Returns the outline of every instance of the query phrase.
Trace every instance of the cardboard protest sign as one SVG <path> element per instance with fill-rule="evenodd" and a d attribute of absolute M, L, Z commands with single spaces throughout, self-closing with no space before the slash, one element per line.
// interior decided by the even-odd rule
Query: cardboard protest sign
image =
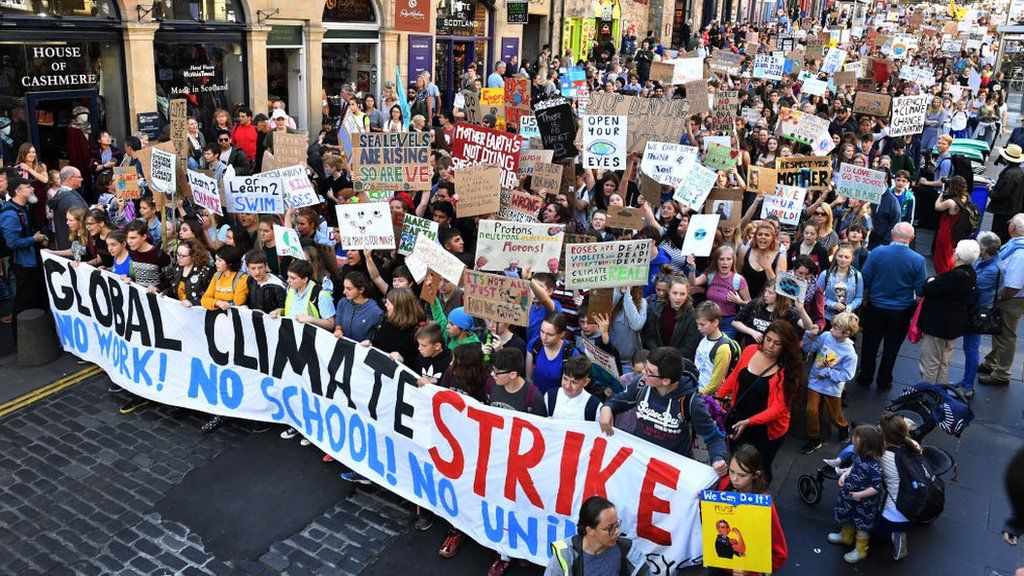
<path fill-rule="evenodd" d="M 717 180 L 717 172 L 700 164 L 695 164 L 675 192 L 672 198 L 684 206 L 688 206 L 698 211 Z"/>
<path fill-rule="evenodd" d="M 169 135 L 174 148 L 174 153 L 178 159 L 187 159 L 189 152 L 189 147 L 187 126 L 188 122 L 187 105 L 187 101 L 185 97 L 172 99 L 168 102 L 169 114 Z"/>
<path fill-rule="evenodd" d="M 480 106 L 480 94 L 474 90 L 463 90 L 459 92 L 464 97 L 465 106 L 463 109 L 465 116 L 465 121 L 474 124 L 479 124 L 482 117 L 479 106 Z"/>
<path fill-rule="evenodd" d="M 707 129 L 713 133 L 722 134 L 727 134 L 732 132 L 734 128 L 734 124 L 738 113 L 741 101 L 738 90 L 716 92 L 714 96 L 714 107 L 705 122 Z"/>
<path fill-rule="evenodd" d="M 505 79 L 504 96 L 504 108 L 506 121 L 518 125 L 522 117 L 531 115 L 530 102 L 530 90 L 529 81 L 526 77 L 520 76 Z"/>
<path fill-rule="evenodd" d="M 812 114 L 808 114 L 799 110 L 784 107 L 781 111 L 778 123 L 780 135 L 785 138 L 806 144 L 811 144 L 819 136 L 829 130 L 829 120 Z"/>
<path fill-rule="evenodd" d="M 525 176 L 532 175 L 534 171 L 534 166 L 538 163 L 548 163 L 552 162 L 554 150 L 536 149 L 531 148 L 521 150 L 518 174 L 521 180 Z M 534 118 L 533 116 L 523 118 Z"/>
<path fill-rule="evenodd" d="M 843 72 L 838 72 L 833 75 L 833 82 L 838 87 L 852 87 L 856 86 L 857 78 L 857 72 L 851 71 L 841 71 Z"/>
<path fill-rule="evenodd" d="M 650 66 L 649 79 L 656 80 L 665 85 L 671 85 L 674 76 L 675 66 L 673 62 L 651 62 Z"/>
<path fill-rule="evenodd" d="M 579 244 L 567 244 L 565 256 L 565 286 L 569 289 L 601 288 L 646 285 L 648 280 L 651 244 L 651 240 L 628 240 L 597 243 Z"/>
<path fill-rule="evenodd" d="M 730 76 L 739 76 L 742 62 L 742 56 L 728 51 L 720 50 L 716 50 L 714 54 L 705 61 L 710 71 L 723 74 Z"/>
<path fill-rule="evenodd" d="M 504 88 L 489 88 L 485 87 L 481 89 L 479 97 L 478 110 L 477 114 L 481 118 L 489 114 L 493 115 L 498 120 L 504 119 Z"/>
<path fill-rule="evenodd" d="M 533 293 L 528 280 L 514 278 L 470 270 L 465 270 L 463 278 L 463 305 L 467 313 L 473 316 L 524 327 L 529 324 L 529 314 L 533 301 Z"/>
<path fill-rule="evenodd" d="M 113 179 L 115 186 L 115 195 L 126 200 L 138 199 L 141 194 L 139 176 L 137 169 L 133 166 L 119 166 L 113 168 Z"/>
<path fill-rule="evenodd" d="M 557 272 L 564 231 L 564 227 L 559 225 L 532 223 L 519 223 L 490 220 L 481 220 L 479 229 L 476 253 L 476 268 L 481 270 L 498 271 L 514 268 L 520 269 L 529 267 L 535 272 Z"/>
<path fill-rule="evenodd" d="M 543 204 L 543 198 L 532 194 L 521 192 L 517 190 L 501 190 L 499 195 L 500 201 L 500 207 L 498 213 L 499 218 L 517 222 L 537 222 L 537 218 Z"/>
<path fill-rule="evenodd" d="M 691 214 L 687 230 L 682 247 L 682 254 L 691 254 L 697 257 L 708 257 L 713 250 L 715 235 L 721 215 L 716 213 L 710 214 Z M 719 205 L 724 208 L 725 204 Z"/>
<path fill-rule="evenodd" d="M 818 70 L 820 73 L 832 74 L 842 69 L 843 63 L 845 62 L 847 55 L 846 51 L 835 48 L 829 48 Z"/>
<path fill-rule="evenodd" d="M 899 77 L 906 80 L 913 82 L 925 88 L 929 88 L 935 84 L 935 75 L 934 70 L 922 67 L 917 67 L 905 65 L 900 68 Z"/>
<path fill-rule="evenodd" d="M 294 229 L 274 224 L 273 229 L 275 240 L 275 248 L 276 252 L 279 257 L 291 257 L 301 259 L 305 259 L 305 254 L 300 243 L 300 238 L 298 232 Z"/>
<path fill-rule="evenodd" d="M 684 84 L 693 79 L 703 79 L 704 64 L 704 57 L 689 57 L 687 58 L 678 58 L 671 61 L 673 68 L 673 72 L 671 84 L 676 85 Z"/>
<path fill-rule="evenodd" d="M 565 99 L 553 99 L 546 101 L 538 102 L 534 107 L 534 113 L 545 149 L 553 150 L 553 158 L 555 162 L 576 157 L 578 153 L 575 145 L 576 129 L 576 117 L 570 104 Z"/>
<path fill-rule="evenodd" d="M 748 169 L 748 189 L 760 193 L 769 193 L 773 192 L 777 183 L 777 174 L 775 169 L 751 165 Z"/>
<path fill-rule="evenodd" d="M 413 253 L 408 258 L 423 263 L 431 270 L 435 271 L 443 278 L 456 285 L 460 284 L 466 265 L 457 257 L 443 248 L 438 242 L 421 234 L 417 238 Z"/>
<path fill-rule="evenodd" d="M 582 119 L 583 141 L 583 168 L 613 170 L 621 170 L 625 168 L 626 154 L 627 117 L 615 115 L 584 115 Z"/>
<path fill-rule="evenodd" d="M 601 349 L 588 338 L 583 338 L 583 353 L 590 359 L 594 366 L 609 374 L 614 379 L 619 379 L 619 367 L 613 355 Z"/>
<path fill-rule="evenodd" d="M 282 183 L 285 204 L 287 209 L 296 209 L 309 206 L 319 205 L 322 201 L 306 173 L 306 169 L 301 165 L 280 168 L 276 171 Z"/>
<path fill-rule="evenodd" d="M 802 211 L 804 198 L 807 192 L 807 188 L 778 184 L 774 194 L 764 196 L 762 207 L 762 218 L 776 216 L 781 224 L 798 225 Z"/>
<path fill-rule="evenodd" d="M 678 99 L 668 100 L 631 96 L 615 93 L 600 92 L 592 94 L 588 110 L 591 115 L 628 115 L 627 148 L 629 153 L 643 153 L 648 140 L 663 141 L 667 135 L 679 135 L 685 132 L 693 104 L 687 99 Z"/>
<path fill-rule="evenodd" d="M 738 226 L 742 218 L 743 191 L 737 188 L 713 188 L 704 203 L 703 213 L 717 215 L 721 219 L 717 222 L 719 228 Z"/>
<path fill-rule="evenodd" d="M 351 168 L 353 180 L 353 189 L 357 192 L 368 190 L 380 190 L 413 191 L 430 189 L 433 173 L 429 165 L 430 155 L 430 133 L 400 132 L 398 133 L 365 133 L 353 135 L 353 147 L 351 157 Z"/>
<path fill-rule="evenodd" d="M 519 120 L 519 133 L 525 141 L 531 138 L 540 138 L 541 135 L 537 123 L 536 117 L 532 115 L 532 109 L 530 112 L 521 116 Z"/>
<path fill-rule="evenodd" d="M 662 185 L 645 174 L 641 171 L 639 179 L 639 190 L 642 197 L 653 206 L 658 206 L 661 202 Z"/>
<path fill-rule="evenodd" d="M 500 208 L 500 193 L 502 172 L 500 167 L 495 165 L 476 165 L 464 167 L 454 172 L 455 178 L 455 186 L 458 196 L 458 202 L 456 208 L 457 217 L 462 218 L 485 214 L 496 213 Z"/>
<path fill-rule="evenodd" d="M 791 273 L 787 273 L 779 276 L 775 288 L 775 293 L 779 295 L 790 299 L 798 303 L 803 303 L 808 287 L 808 282 L 798 278 Z"/>
<path fill-rule="evenodd" d="M 646 145 L 640 166 L 641 172 L 660 184 L 678 186 L 683 180 L 691 165 L 695 162 L 699 152 L 696 147 L 660 142 L 649 142 Z"/>
<path fill-rule="evenodd" d="M 283 195 L 283 186 L 276 174 L 263 173 L 249 176 L 224 177 L 225 213 L 274 214 L 283 214 L 285 210 Z"/>
<path fill-rule="evenodd" d="M 706 146 L 703 162 L 707 167 L 728 172 L 734 168 L 740 157 L 740 152 L 727 146 L 723 146 L 717 143 L 709 143 Z"/>
<path fill-rule="evenodd" d="M 888 117 L 890 108 L 891 98 L 889 95 L 870 92 L 859 91 L 855 93 L 853 112 L 857 114 L 879 117 Z"/>
<path fill-rule="evenodd" d="M 704 566 L 722 568 L 728 571 L 772 573 L 772 499 L 771 495 L 705 490 L 701 494 L 701 510 L 704 550 L 703 559 Z"/>
<path fill-rule="evenodd" d="M 803 81 L 802 88 L 803 92 L 810 95 L 825 96 L 828 91 L 828 83 L 824 81 L 814 78 L 810 78 Z"/>
<path fill-rule="evenodd" d="M 374 202 L 370 203 L 346 204 L 336 205 L 339 238 L 338 243 L 346 249 L 377 249 L 390 250 L 395 248 L 395 240 L 389 204 L 385 202 Z"/>
<path fill-rule="evenodd" d="M 204 208 L 211 212 L 219 215 L 223 215 L 223 210 L 218 182 L 212 178 L 200 173 L 188 169 L 187 176 L 192 193 L 192 200 L 195 204 Z"/>
<path fill-rule="evenodd" d="M 826 157 L 808 156 L 791 156 L 793 157 L 780 158 L 776 160 L 777 183 L 786 185 L 803 187 L 813 191 L 826 190 L 831 181 L 832 174 L 831 159 Z"/>
<path fill-rule="evenodd" d="M 154 146 L 151 150 L 150 172 L 148 181 L 150 189 L 168 195 L 173 195 L 176 190 L 176 159 L 175 154 L 167 152 L 162 149 Z"/>
<path fill-rule="evenodd" d="M 841 163 L 836 188 L 837 194 L 866 201 L 870 203 L 877 204 L 888 188 L 885 172 L 870 169 L 847 163 Z"/>
<path fill-rule="evenodd" d="M 550 192 L 557 192 L 560 188 L 564 166 L 560 164 L 539 163 L 535 165 L 533 173 L 531 176 L 531 187 L 534 191 L 547 190 Z"/>
<path fill-rule="evenodd" d="M 923 131 L 928 106 L 933 97 L 929 94 L 923 95 L 897 97 L 893 99 L 892 115 L 889 127 L 889 136 L 894 137 L 919 134 Z"/>
<path fill-rule="evenodd" d="M 293 166 L 299 164 L 305 165 L 307 157 L 308 141 L 308 136 L 305 134 L 275 131 L 273 134 L 273 145 L 274 167 L 279 168 Z"/>
<path fill-rule="evenodd" d="M 428 268 L 426 271 L 421 283 L 420 299 L 429 304 L 433 303 L 439 290 L 442 278 L 438 273 Z"/>
<path fill-rule="evenodd" d="M 415 216 L 409 213 L 405 213 L 403 217 L 403 221 L 399 239 L 398 252 L 402 255 L 408 255 L 412 253 L 418 236 L 425 236 L 430 239 L 436 241 L 439 227 L 438 223 L 428 219 Z"/>
<path fill-rule="evenodd" d="M 640 230 L 644 225 L 644 213 L 642 209 L 633 207 L 622 207 L 610 206 L 607 211 L 606 226 L 609 228 L 617 228 L 631 230 Z"/>
<path fill-rule="evenodd" d="M 785 59 L 784 55 L 762 54 L 756 54 L 753 73 L 753 78 L 778 80 L 782 79 L 785 63 Z"/>
<path fill-rule="evenodd" d="M 517 173 L 522 142 L 520 135 L 518 135 L 460 122 L 456 124 L 451 146 L 452 166 L 456 171 L 466 166 L 482 164 L 492 164 L 500 166 L 502 170 L 501 186 L 509 188 L 515 187 L 518 182 Z"/>
<path fill-rule="evenodd" d="M 615 288 L 603 288 L 599 289 L 590 289 L 587 297 L 589 314 L 597 314 L 610 315 L 613 308 Z"/>

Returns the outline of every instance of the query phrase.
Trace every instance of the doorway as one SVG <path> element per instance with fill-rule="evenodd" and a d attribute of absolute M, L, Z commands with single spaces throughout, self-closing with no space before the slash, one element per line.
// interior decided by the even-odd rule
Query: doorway
<path fill-rule="evenodd" d="M 435 61 L 436 71 L 434 79 L 441 93 L 442 101 L 445 108 L 451 108 L 454 101 L 454 96 L 462 87 L 463 74 L 472 67 L 476 72 L 478 78 L 486 85 L 485 64 L 489 38 L 481 39 L 464 37 L 440 38 L 436 39 L 435 48 Z"/>
<path fill-rule="evenodd" d="M 101 129 L 99 96 L 97 90 L 39 92 L 26 94 L 28 131 L 29 139 L 36 148 L 40 160 L 50 168 L 58 169 L 70 164 L 80 169 L 85 176 L 89 174 L 89 157 L 92 141 Z M 83 107 L 89 111 L 89 126 L 91 138 L 74 130 L 75 117 L 74 110 L 79 107 Z"/>
<path fill-rule="evenodd" d="M 301 46 L 284 48 L 278 47 L 267 49 L 267 78 L 268 110 L 273 101 L 278 100 L 284 101 L 289 114 L 294 118 L 299 129 L 307 130 L 307 101 L 304 74 L 304 51 Z"/>

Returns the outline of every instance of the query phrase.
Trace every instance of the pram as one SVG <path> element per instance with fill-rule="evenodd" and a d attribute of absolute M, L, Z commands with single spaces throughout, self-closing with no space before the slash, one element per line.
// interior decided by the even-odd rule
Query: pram
<path fill-rule="evenodd" d="M 920 443 L 927 434 L 938 426 L 958 439 L 974 417 L 969 405 L 961 393 L 954 386 L 921 383 L 908 388 L 887 406 L 886 410 L 903 417 L 910 428 L 910 436 Z M 822 501 L 825 480 L 838 480 L 836 468 L 824 464 L 813 475 L 805 474 L 798 479 L 798 490 L 801 500 L 809 506 L 815 506 Z M 928 459 L 937 475 L 942 476 L 954 469 L 953 481 L 956 481 L 956 463 L 954 457 L 944 449 L 934 446 L 923 446 L 924 456 Z"/>

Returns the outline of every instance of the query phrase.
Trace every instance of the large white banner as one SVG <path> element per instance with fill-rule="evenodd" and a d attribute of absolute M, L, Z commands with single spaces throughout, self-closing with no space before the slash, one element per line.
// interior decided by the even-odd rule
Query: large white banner
<path fill-rule="evenodd" d="M 652 565 L 679 567 L 699 564 L 702 552 L 698 497 L 716 478 L 712 469 L 621 432 L 606 437 L 595 422 L 561 421 L 488 407 L 454 391 L 433 386 L 416 387 L 417 374 L 379 350 L 365 347 L 316 327 L 239 308 L 221 311 L 182 307 L 174 300 L 158 296 L 85 264 L 72 268 L 69 260 L 44 252 L 43 263 L 51 306 L 62 345 L 68 351 L 103 368 L 117 385 L 154 401 L 215 414 L 291 426 L 348 467 L 415 504 L 428 508 L 484 545 L 511 556 L 546 565 L 551 541 L 574 535 L 577 512 L 585 496 L 604 495 L 617 505 L 624 532 L 634 537 Z"/>

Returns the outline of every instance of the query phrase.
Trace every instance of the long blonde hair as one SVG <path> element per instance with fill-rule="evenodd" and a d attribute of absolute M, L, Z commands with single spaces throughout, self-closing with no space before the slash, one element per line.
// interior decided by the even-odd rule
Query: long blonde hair
<path fill-rule="evenodd" d="M 73 230 L 69 231 L 69 239 L 72 243 L 77 242 L 86 247 L 90 246 L 91 238 L 85 226 L 85 220 L 88 213 L 88 208 L 84 206 L 77 206 L 68 210 L 67 214 L 73 217 L 78 222 L 79 226 L 77 231 Z"/>

